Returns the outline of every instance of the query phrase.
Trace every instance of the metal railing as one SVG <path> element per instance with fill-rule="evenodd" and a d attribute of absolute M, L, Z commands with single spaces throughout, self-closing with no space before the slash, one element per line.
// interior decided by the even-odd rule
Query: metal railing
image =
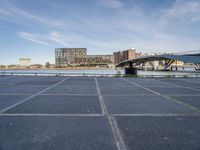
<path fill-rule="evenodd" d="M 89 73 L 53 73 L 37 72 L 15 72 L 9 71 L 3 72 L 5 71 L 1 72 L 0 71 L 0 76 L 81 76 L 88 77 L 92 76 L 99 77 L 132 77 L 149 78 L 159 78 L 172 77 L 174 78 L 179 77 L 183 78 L 190 77 L 200 77 L 200 73 L 194 73 L 182 74 L 178 74 L 156 75 L 138 75 L 132 75 L 116 74 L 111 74 Z"/>

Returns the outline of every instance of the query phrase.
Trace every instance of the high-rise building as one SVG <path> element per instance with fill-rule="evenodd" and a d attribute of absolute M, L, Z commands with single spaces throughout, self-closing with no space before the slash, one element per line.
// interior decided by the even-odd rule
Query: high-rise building
<path fill-rule="evenodd" d="M 117 64 L 121 62 L 122 60 L 122 56 L 120 55 L 122 55 L 120 51 L 116 52 L 113 53 L 114 57 L 114 64 Z"/>
<path fill-rule="evenodd" d="M 136 58 L 136 50 L 132 48 L 132 49 L 125 50 L 121 52 L 122 51 L 115 52 L 113 53 L 114 57 L 114 64 L 117 64 L 123 61 L 132 59 Z"/>
<path fill-rule="evenodd" d="M 31 59 L 29 58 L 20 58 L 19 61 L 19 66 L 24 67 L 29 67 L 31 64 Z"/>
<path fill-rule="evenodd" d="M 63 66 L 79 64 L 85 63 L 87 52 L 87 48 L 56 48 L 55 51 L 55 62 L 56 66 Z"/>
<path fill-rule="evenodd" d="M 122 60 L 125 61 L 123 60 L 128 60 L 136 58 L 136 50 L 134 49 L 130 49 L 122 51 Z"/>

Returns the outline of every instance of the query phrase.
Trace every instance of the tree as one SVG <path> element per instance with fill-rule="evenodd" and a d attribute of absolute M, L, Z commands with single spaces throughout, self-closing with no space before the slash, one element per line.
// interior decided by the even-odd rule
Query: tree
<path fill-rule="evenodd" d="M 46 62 L 45 67 L 48 68 L 49 68 L 50 65 L 49 62 Z"/>

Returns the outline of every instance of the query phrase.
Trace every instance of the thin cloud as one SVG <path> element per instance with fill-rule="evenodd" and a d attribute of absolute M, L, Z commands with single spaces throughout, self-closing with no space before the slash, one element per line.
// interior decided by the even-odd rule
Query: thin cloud
<path fill-rule="evenodd" d="M 124 5 L 121 0 L 100 0 L 100 4 L 105 7 L 114 8 L 122 8 Z"/>
<path fill-rule="evenodd" d="M 57 45 L 68 46 L 69 46 L 69 45 L 64 36 L 61 35 L 60 32 L 56 31 L 52 31 L 48 34 L 38 34 L 26 32 L 20 32 L 19 31 L 18 36 L 21 38 L 28 41 L 39 44 L 47 46 L 51 46 L 52 47 Z"/>
<path fill-rule="evenodd" d="M 66 23 L 60 20 L 55 19 L 50 17 L 38 15 L 35 13 L 29 12 L 20 7 L 9 2 L 3 2 L 5 3 L 0 3 L 2 5 L 0 9 L 0 19 L 1 19 L 13 22 L 22 22 L 23 25 L 23 22 L 27 22 L 27 21 L 31 23 L 32 22 L 38 24 L 38 23 L 42 24 L 46 26 L 53 27 L 66 27 L 67 25 Z"/>
<path fill-rule="evenodd" d="M 50 40 L 57 43 L 62 45 L 65 46 L 69 46 L 69 43 L 67 43 L 63 35 L 61 35 L 61 33 L 56 31 L 52 31 L 51 33 L 50 31 L 49 40 Z"/>
<path fill-rule="evenodd" d="M 167 13 L 166 13 L 169 18 L 181 19 L 183 20 L 195 22 L 200 20 L 199 17 L 200 19 L 200 1 L 194 0 L 189 1 L 181 0 L 177 0 L 174 4 L 174 6 L 168 10 L 167 9 Z"/>
<path fill-rule="evenodd" d="M 200 16 L 195 17 L 191 18 L 191 21 L 194 22 L 200 21 Z"/>
<path fill-rule="evenodd" d="M 40 44 L 47 46 L 50 46 L 50 44 L 44 40 L 44 39 L 41 35 L 37 34 L 34 34 L 26 32 L 19 32 L 18 34 L 20 38 L 24 39 L 28 41 Z"/>
<path fill-rule="evenodd" d="M 188 2 L 183 0 L 184 2 L 178 1 L 168 7 L 164 7 L 165 11 L 159 11 L 155 8 L 155 13 L 147 14 L 145 10 L 135 2 L 132 7 L 124 8 L 125 4 L 125 1 L 119 0 L 96 0 L 97 4 L 101 3 L 101 6 L 112 8 L 120 8 L 117 12 L 109 11 L 108 17 L 101 17 L 105 15 L 100 15 L 98 11 L 91 16 L 86 16 L 79 13 L 81 12 L 76 12 L 74 16 L 65 20 L 63 19 L 60 25 L 67 24 L 67 20 L 71 20 L 68 23 L 69 28 L 59 28 L 59 22 L 56 26 L 56 21 L 51 21 L 51 16 L 39 16 L 39 15 L 30 13 L 29 10 L 20 9 L 8 10 L 19 20 L 23 15 L 24 20 L 34 20 L 34 22 L 38 22 L 37 27 L 47 32 L 45 33 L 40 33 L 36 30 L 32 33 L 26 32 L 22 32 L 19 37 L 28 41 L 44 45 L 51 45 L 51 47 L 63 46 L 68 47 L 87 47 L 95 52 L 104 51 L 111 52 L 119 48 L 121 49 L 125 49 L 129 47 L 134 47 L 140 50 L 147 49 L 154 49 L 161 50 L 170 49 L 171 51 L 178 50 L 188 49 L 188 50 L 200 47 L 198 36 L 194 37 L 189 35 L 187 39 L 182 36 L 177 32 L 169 32 L 172 28 L 176 29 L 176 23 L 180 23 L 178 19 L 174 22 L 173 18 L 185 18 L 189 14 L 191 21 L 196 22 L 199 20 L 197 9 L 199 7 L 199 3 L 195 1 Z M 58 12 L 56 20 L 57 18 L 59 21 L 60 12 Z M 39 26 L 42 24 L 47 26 L 49 27 Z M 2 14 L 7 14 L 3 10 Z M 78 15 L 78 19 L 74 17 Z M 183 34 L 184 30 L 180 32 Z M 18 14 L 21 17 L 17 17 Z"/>

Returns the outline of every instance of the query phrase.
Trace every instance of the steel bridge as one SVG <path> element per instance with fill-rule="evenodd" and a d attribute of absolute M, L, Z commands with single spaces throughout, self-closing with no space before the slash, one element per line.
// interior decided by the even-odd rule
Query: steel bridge
<path fill-rule="evenodd" d="M 190 63 L 195 65 L 195 69 L 198 70 L 200 70 L 200 54 L 195 53 L 197 54 L 185 54 L 179 55 L 181 54 L 169 55 L 159 55 L 149 56 L 141 57 L 129 60 L 124 61 L 116 65 L 116 67 L 123 67 L 127 66 L 130 68 L 125 68 L 125 70 L 132 70 L 131 73 L 128 71 L 130 74 L 137 74 L 133 69 L 134 67 L 144 63 L 147 62 L 162 60 L 164 60 L 165 61 L 164 66 L 164 70 L 168 70 L 169 67 L 176 61 L 181 61 L 185 63 Z"/>

